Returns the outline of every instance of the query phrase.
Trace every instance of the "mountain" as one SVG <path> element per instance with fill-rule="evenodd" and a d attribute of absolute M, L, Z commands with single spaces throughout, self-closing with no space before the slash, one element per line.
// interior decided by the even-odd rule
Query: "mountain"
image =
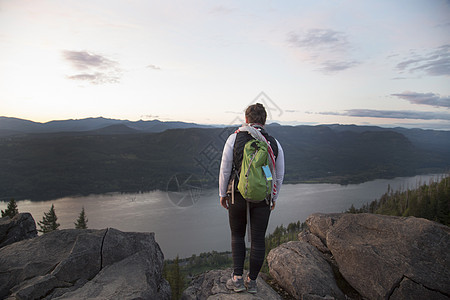
<path fill-rule="evenodd" d="M 107 135 L 128 134 L 135 134 L 140 133 L 140 131 L 136 129 L 131 128 L 124 124 L 113 124 L 115 125 L 110 125 L 99 129 L 88 131 L 83 132 L 84 134 L 93 135 L 97 134 L 100 135 Z"/>
<path fill-rule="evenodd" d="M 359 133 L 367 131 L 373 132 L 374 131 L 393 131 L 399 133 L 403 135 L 407 138 L 416 146 L 420 148 L 426 149 L 431 147 L 436 150 L 447 151 L 450 147 L 450 131 L 429 130 L 419 129 L 418 128 L 410 129 L 398 127 L 394 128 L 385 128 L 374 126 L 341 125 L 320 125 L 326 127 L 327 127 L 337 132 L 342 132 L 346 131 L 355 132 Z"/>
<path fill-rule="evenodd" d="M 31 121 L 20 119 L 19 118 L 3 117 L 0 116 L 0 134 L 15 133 L 13 132 L 21 133 L 38 132 L 42 132 L 43 128 L 44 125 L 42 123 L 38 123 Z"/>
<path fill-rule="evenodd" d="M 144 121 L 143 120 L 137 121 L 120 120 L 103 118 L 104 117 L 93 118 L 62 120 L 52 121 L 44 123 L 35 122 L 16 118 L 4 117 L 0 117 L 0 136 L 8 136 L 20 134 L 67 132 L 83 132 L 92 131 L 115 125 L 123 125 L 135 130 L 143 132 L 161 132 L 168 129 L 185 128 L 210 128 L 211 126 L 197 124 L 193 123 L 177 122 L 163 122 L 158 120 Z M 110 132 L 114 133 L 114 130 Z"/>
<path fill-rule="evenodd" d="M 223 146 L 227 137 L 236 128 L 180 128 L 150 133 L 130 127 L 130 123 L 142 127 L 151 125 L 142 121 L 114 124 L 89 131 L 59 132 L 14 135 L 0 138 L 0 200 L 17 199 L 48 200 L 73 195 L 99 194 L 109 192 L 136 192 L 140 191 L 177 189 L 178 186 L 170 184 L 175 175 L 190 179 L 190 184 L 204 187 L 217 187 L 217 180 Z M 293 126 L 267 125 L 267 131 L 278 139 L 284 149 L 286 166 L 285 183 L 314 182 L 324 182 L 344 184 L 358 183 L 379 178 L 390 178 L 436 172 L 447 172 L 450 167 L 450 147 L 444 147 L 450 139 L 449 132 L 436 131 L 348 127 L 342 126 Z M 102 123 L 103 119 L 92 120 L 90 125 Z M 22 122 L 25 128 L 31 123 Z"/>

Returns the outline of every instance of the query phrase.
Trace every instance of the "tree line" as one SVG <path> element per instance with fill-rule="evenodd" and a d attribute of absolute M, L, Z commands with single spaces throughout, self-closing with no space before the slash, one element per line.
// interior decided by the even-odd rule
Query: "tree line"
<path fill-rule="evenodd" d="M 446 175 L 439 178 L 435 181 L 431 181 L 420 185 L 414 189 L 404 188 L 394 191 L 388 184 L 388 189 L 386 193 L 382 195 L 380 199 L 375 200 L 362 206 L 361 208 L 357 209 L 352 205 L 346 212 L 351 213 L 371 213 L 406 217 L 411 216 L 423 218 L 437 222 L 445 225 L 450 226 L 450 176 Z"/>
<path fill-rule="evenodd" d="M 40 228 L 38 231 L 44 234 L 58 229 L 60 225 L 57 221 L 58 219 L 53 203 L 48 212 L 45 212 L 42 220 L 37 222 L 37 223 Z M 17 203 L 13 197 L 8 203 L 7 207 L 5 211 L 1 210 L 2 217 L 8 217 L 12 218 L 18 214 L 19 214 Z M 83 207 L 75 223 L 74 224 L 76 229 L 87 229 L 87 224 L 88 220 L 86 216 L 84 207 Z"/>
<path fill-rule="evenodd" d="M 70 133 L 36 134 L 0 137 L 0 200 L 16 199 L 45 200 L 62 198 L 67 196 L 97 194 L 112 192 L 135 193 L 141 191 L 166 190 L 169 181 L 176 173 L 188 173 L 196 176 L 203 187 L 216 187 L 218 170 L 225 137 L 237 128 L 184 129 L 169 130 L 159 133 L 119 134 L 104 135 L 94 132 L 82 134 Z M 359 183 L 378 178 L 390 178 L 442 171 L 450 167 L 450 132 L 430 131 L 419 131 L 418 135 L 412 131 L 396 132 L 392 130 L 327 126 L 268 126 L 267 131 L 277 138 L 283 146 L 286 163 L 286 174 L 284 179 L 286 183 L 314 182 L 347 184 Z"/>

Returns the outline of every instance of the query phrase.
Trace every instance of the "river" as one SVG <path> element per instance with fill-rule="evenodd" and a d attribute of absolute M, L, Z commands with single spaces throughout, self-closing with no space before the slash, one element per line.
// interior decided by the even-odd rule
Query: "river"
<path fill-rule="evenodd" d="M 225 251 L 230 250 L 230 233 L 229 229 L 227 211 L 219 205 L 217 189 L 208 189 L 187 197 L 195 200 L 182 208 L 175 198 L 177 194 L 158 191 L 135 194 L 112 194 L 92 195 L 84 197 L 68 197 L 47 201 L 34 202 L 26 200 L 17 202 L 19 212 L 30 212 L 37 221 L 42 220 L 44 212 L 48 212 L 53 203 L 60 225 L 60 229 L 73 228 L 83 205 L 88 219 L 88 227 L 92 229 L 99 229 L 111 227 L 124 231 L 155 232 L 156 239 L 163 251 L 166 258 L 173 258 L 177 255 L 184 257 L 214 250 L 219 251 Z M 272 232 L 277 225 L 286 225 L 292 222 L 303 221 L 311 214 L 317 212 L 342 212 L 349 208 L 352 204 L 357 208 L 378 198 L 387 191 L 388 184 L 395 190 L 402 188 L 413 188 L 420 184 L 437 178 L 437 175 L 423 175 L 412 177 L 404 177 L 386 180 L 382 179 L 356 184 L 342 186 L 335 184 L 283 184 L 276 207 L 272 214 L 269 222 L 268 233 Z M 1 202 L 0 207 L 3 211 L 6 207 L 7 202 Z"/>

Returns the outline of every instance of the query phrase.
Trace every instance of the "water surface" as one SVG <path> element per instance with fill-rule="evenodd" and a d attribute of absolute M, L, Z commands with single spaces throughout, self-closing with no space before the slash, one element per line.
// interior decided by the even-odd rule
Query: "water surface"
<path fill-rule="evenodd" d="M 112 194 L 92 195 L 84 197 L 69 197 L 47 201 L 32 202 L 27 200 L 17 202 L 19 212 L 30 212 L 37 221 L 42 220 L 44 212 L 48 212 L 53 203 L 60 225 L 60 229 L 73 228 L 83 205 L 89 222 L 87 224 L 90 229 L 99 229 L 111 227 L 124 231 L 155 232 L 156 239 L 163 251 L 166 258 L 173 258 L 177 255 L 185 257 L 213 250 L 220 251 L 230 250 L 230 234 L 227 211 L 219 205 L 218 189 L 204 190 L 195 198 L 196 202 L 192 206 L 181 208 L 173 204 L 173 196 L 163 191 L 156 191 L 138 194 Z M 437 175 L 424 175 L 412 177 L 383 180 L 376 180 L 360 184 L 354 184 L 343 186 L 335 184 L 291 184 L 283 185 L 276 207 L 270 218 L 268 232 L 272 232 L 276 226 L 289 224 L 290 222 L 303 221 L 311 214 L 317 212 L 342 212 L 349 208 L 352 204 L 357 208 L 378 198 L 387 191 L 388 184 L 395 190 L 402 188 L 412 188 L 431 179 L 437 178 Z M 1 201 L 0 206 L 3 211 L 6 207 L 7 203 Z"/>

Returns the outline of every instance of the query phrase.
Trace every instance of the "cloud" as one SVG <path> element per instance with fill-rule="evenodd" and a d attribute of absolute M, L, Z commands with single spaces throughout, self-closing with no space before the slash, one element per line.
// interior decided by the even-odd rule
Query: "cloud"
<path fill-rule="evenodd" d="M 447 23 L 441 23 L 435 26 L 435 27 L 440 28 L 450 27 L 450 22 L 445 22 Z"/>
<path fill-rule="evenodd" d="M 408 92 L 409 91 L 397 94 L 392 94 L 390 95 L 395 96 L 408 101 L 413 104 L 427 105 L 437 107 L 443 107 L 450 108 L 450 96 L 444 97 L 440 96 L 439 94 L 429 93 L 424 93 Z"/>
<path fill-rule="evenodd" d="M 158 66 L 151 64 L 145 67 L 153 70 L 160 70 L 162 69 Z"/>
<path fill-rule="evenodd" d="M 317 114 L 328 115 L 334 115 L 355 117 L 376 118 L 402 119 L 430 120 L 443 120 L 450 121 L 450 113 L 440 112 L 434 112 L 412 111 L 404 111 L 382 110 L 360 109 L 351 109 L 343 112 L 320 112 Z"/>
<path fill-rule="evenodd" d="M 439 47 L 436 49 L 422 55 L 414 54 L 396 65 L 396 69 L 401 72 L 410 72 L 408 73 L 423 72 L 432 76 L 450 76 L 450 43 Z"/>
<path fill-rule="evenodd" d="M 106 74 L 97 72 L 93 74 L 86 73 L 76 74 L 78 75 L 67 76 L 67 78 L 72 80 L 87 81 L 93 84 L 115 83 L 121 82 L 120 81 L 120 77 L 109 74 Z"/>
<path fill-rule="evenodd" d="M 318 69 L 324 73 L 332 73 L 345 70 L 353 67 L 360 64 L 359 62 L 355 61 L 326 61 L 322 63 L 321 64 L 321 68 Z"/>
<path fill-rule="evenodd" d="M 329 50 L 339 48 L 345 48 L 348 44 L 347 37 L 343 32 L 335 31 L 331 29 L 311 29 L 304 33 L 300 33 L 302 34 L 290 32 L 288 40 L 290 44 L 296 47 L 304 48 L 323 49 Z"/>
<path fill-rule="evenodd" d="M 319 66 L 316 70 L 326 74 L 334 73 L 346 70 L 353 67 L 361 63 L 354 60 L 348 59 L 348 53 L 352 48 L 345 33 L 329 29 L 319 29 L 315 28 L 302 33 L 290 32 L 288 35 L 288 44 L 296 48 L 301 51 L 303 57 L 308 57 L 311 62 Z"/>
<path fill-rule="evenodd" d="M 107 69 L 113 67 L 118 64 L 117 63 L 102 56 L 97 54 L 92 54 L 88 52 L 84 51 L 72 51 L 65 50 L 63 53 L 63 57 L 75 67 L 76 69 L 83 70 L 94 68 Z"/>
<path fill-rule="evenodd" d="M 154 115 L 148 114 L 146 115 L 141 115 L 141 118 L 148 119 L 152 120 L 157 119 L 161 116 L 157 115 Z"/>
<path fill-rule="evenodd" d="M 63 58 L 72 65 L 75 69 L 83 72 L 78 74 L 67 76 L 66 77 L 71 80 L 86 81 L 95 84 L 116 83 L 120 82 L 121 72 L 118 62 L 109 59 L 101 55 L 87 52 L 88 51 L 74 51 L 64 50 L 62 53 Z"/>

